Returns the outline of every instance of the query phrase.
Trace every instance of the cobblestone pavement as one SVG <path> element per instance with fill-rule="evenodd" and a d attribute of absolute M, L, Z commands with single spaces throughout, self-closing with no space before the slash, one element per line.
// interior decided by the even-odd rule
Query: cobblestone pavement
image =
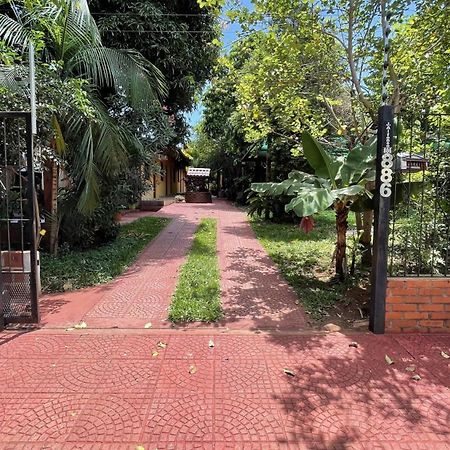
<path fill-rule="evenodd" d="M 295 304 L 295 297 L 262 250 L 245 221 L 243 213 L 222 202 L 215 206 L 173 205 L 158 213 L 175 217 L 167 229 L 150 245 L 130 271 L 109 286 L 44 298 L 44 328 L 26 333 L 7 331 L 0 334 L 0 450 L 119 449 L 404 449 L 450 449 L 450 358 L 450 335 L 422 335 L 320 334 L 306 328 L 304 316 Z M 219 252 L 226 319 L 218 326 L 171 329 L 165 320 L 178 269 L 183 261 L 198 220 L 207 215 L 219 218 Z M 66 331 L 60 328 L 84 319 L 88 329 Z M 143 329 L 143 323 L 153 321 L 153 329 Z M 387 365 L 386 354 L 395 362 Z"/>

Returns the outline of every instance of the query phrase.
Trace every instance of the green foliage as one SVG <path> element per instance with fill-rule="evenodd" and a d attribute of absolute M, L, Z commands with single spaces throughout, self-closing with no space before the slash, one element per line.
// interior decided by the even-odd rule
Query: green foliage
<path fill-rule="evenodd" d="M 217 221 L 213 219 L 202 219 L 194 237 L 194 241 L 187 260 L 181 270 L 176 290 L 173 296 L 168 318 L 174 322 L 202 321 L 207 322 L 213 322 L 218 320 L 222 314 L 220 298 L 220 275 L 217 254 Z"/>
<path fill-rule="evenodd" d="M 280 183 L 252 183 L 252 190 L 256 192 L 263 192 L 269 195 L 289 195 L 294 198 L 286 205 L 286 212 L 293 211 L 298 217 L 306 217 L 325 210 L 338 201 L 349 207 L 358 197 L 371 194 L 366 190 L 366 184 L 375 179 L 375 149 L 372 143 L 353 149 L 345 158 L 337 157 L 330 153 L 323 147 L 308 133 L 303 132 L 303 144 L 305 157 L 315 172 L 315 176 L 299 171 L 291 172 L 288 179 Z"/>
<path fill-rule="evenodd" d="M 63 251 L 60 256 L 54 257 L 42 252 L 41 259 L 41 276 L 43 292 L 58 292 L 67 289 L 77 289 L 107 282 L 119 275 L 132 264 L 136 257 L 145 247 L 168 223 L 169 219 L 148 217 L 137 220 L 132 223 L 121 226 L 116 240 L 105 245 L 85 251 Z"/>
<path fill-rule="evenodd" d="M 275 195 L 262 192 L 253 191 L 250 189 L 247 198 L 248 207 L 247 211 L 249 216 L 254 217 L 264 217 L 265 220 L 271 220 L 275 222 L 288 221 L 294 222 L 296 216 L 293 214 L 286 213 L 285 208 L 287 204 L 291 201 L 291 197 L 284 195 Z"/>
<path fill-rule="evenodd" d="M 438 113 L 449 111 L 450 89 L 449 81 L 450 71 L 448 62 L 450 58 L 450 28 L 448 24 L 448 2 L 445 0 L 417 1 L 416 13 L 402 23 L 397 24 L 393 41 L 391 61 L 397 73 L 399 87 L 401 94 L 399 102 L 401 108 L 410 111 L 427 111 Z"/>
<path fill-rule="evenodd" d="M 219 37 L 218 19 L 215 8 L 207 7 L 202 8 L 195 0 L 178 1 L 174 0 L 135 0 L 124 2 L 120 0 L 94 0 L 90 4 L 97 20 L 105 44 L 116 49 L 134 49 L 138 51 L 165 74 L 168 87 L 168 95 L 164 100 L 164 107 L 176 132 L 172 138 L 173 144 L 184 141 L 187 131 L 185 112 L 193 108 L 197 96 L 209 78 L 220 49 L 212 42 Z"/>
<path fill-rule="evenodd" d="M 331 307 L 345 298 L 345 293 L 355 281 L 350 280 L 345 283 L 335 284 L 331 280 L 333 274 L 330 269 L 335 245 L 335 218 L 332 211 L 325 211 L 315 216 L 316 224 L 314 230 L 307 234 L 301 233 L 298 226 L 285 224 L 272 224 L 255 218 L 251 220 L 251 224 L 258 238 L 287 281 L 295 289 L 303 307 L 312 317 L 317 319 L 323 317 L 327 309 Z"/>
<path fill-rule="evenodd" d="M 99 203 L 103 177 L 113 176 L 127 168 L 129 153 L 145 151 L 138 136 L 155 131 L 145 120 L 139 133 L 130 133 L 128 129 L 121 127 L 104 101 L 105 93 L 119 95 L 126 106 L 144 115 L 149 110 L 151 119 L 156 109 L 147 106 L 159 104 L 159 98 L 166 93 L 166 86 L 161 72 L 136 51 L 111 49 L 103 45 L 99 31 L 86 1 L 73 2 L 69 1 L 46 0 L 41 2 L 15 2 L 8 14 L 0 14 L 0 37 L 7 46 L 19 44 L 23 52 L 21 56 L 24 61 L 27 57 L 25 50 L 30 39 L 34 42 L 37 52 L 38 78 L 38 95 L 46 96 L 43 103 L 39 97 L 38 109 L 47 109 L 47 120 L 40 126 L 48 129 L 43 138 L 50 138 L 45 144 L 50 156 L 57 151 L 56 145 L 68 150 L 67 154 L 61 150 L 57 156 L 65 163 L 78 199 L 77 208 L 84 213 L 91 213 Z M 1 72 L 0 84 L 7 87 L 15 102 L 26 103 L 26 96 L 11 91 L 8 77 Z M 60 88 L 54 91 L 47 90 L 43 78 L 54 78 L 49 84 Z M 65 91 L 66 85 L 70 89 L 69 96 Z M 159 105 L 160 116 L 163 111 Z"/>

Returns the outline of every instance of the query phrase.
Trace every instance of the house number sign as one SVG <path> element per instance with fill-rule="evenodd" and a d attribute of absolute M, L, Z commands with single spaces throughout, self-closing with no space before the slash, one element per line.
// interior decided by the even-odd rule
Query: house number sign
<path fill-rule="evenodd" d="M 389 198 L 391 196 L 392 192 L 393 166 L 394 159 L 392 151 L 391 142 L 391 123 L 387 121 L 386 126 L 386 142 L 383 151 L 381 163 L 381 172 L 380 179 L 381 183 L 380 188 L 380 195 L 385 198 Z"/>

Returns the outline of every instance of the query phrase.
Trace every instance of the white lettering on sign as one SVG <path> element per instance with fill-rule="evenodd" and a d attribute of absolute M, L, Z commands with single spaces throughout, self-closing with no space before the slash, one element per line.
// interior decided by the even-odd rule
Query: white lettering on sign
<path fill-rule="evenodd" d="M 392 152 L 391 141 L 391 125 L 390 122 L 386 123 L 386 144 L 383 149 L 383 152 L 381 164 L 381 172 L 380 179 L 381 183 L 380 190 L 380 195 L 385 198 L 391 197 L 392 192 L 392 188 L 393 170 L 392 170 L 394 159 Z"/>

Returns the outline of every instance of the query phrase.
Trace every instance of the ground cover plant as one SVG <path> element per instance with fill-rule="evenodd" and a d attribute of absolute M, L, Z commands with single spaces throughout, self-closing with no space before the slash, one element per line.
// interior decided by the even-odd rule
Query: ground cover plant
<path fill-rule="evenodd" d="M 169 219 L 150 217 L 139 218 L 134 222 L 121 226 L 118 236 L 115 240 L 101 246 L 84 251 L 62 251 L 59 256 L 52 256 L 43 252 L 41 259 L 41 274 L 42 288 L 44 292 L 57 292 L 91 286 L 107 282 L 119 275 L 134 262 L 138 255 L 153 238 L 169 223 Z"/>
<path fill-rule="evenodd" d="M 213 219 L 202 219 L 194 236 L 194 240 L 187 260 L 182 268 L 176 290 L 173 296 L 169 315 L 169 319 L 175 322 L 197 321 L 212 322 L 218 320 L 222 314 L 220 299 L 220 275 L 217 254 L 217 221 Z"/>
<path fill-rule="evenodd" d="M 364 288 L 365 284 L 364 277 L 350 277 L 343 283 L 337 283 L 331 263 L 336 244 L 335 213 L 330 209 L 314 216 L 315 226 L 313 230 L 308 233 L 302 232 L 298 225 L 273 223 L 254 217 L 250 219 L 252 227 L 260 241 L 285 278 L 295 290 L 305 311 L 310 314 L 312 319 L 323 319 L 329 321 L 334 314 L 333 321 L 362 319 L 357 307 L 366 304 L 367 292 Z M 356 225 L 352 214 L 349 218 L 349 227 L 351 233 Z M 363 297 L 355 299 L 355 293 Z"/>

